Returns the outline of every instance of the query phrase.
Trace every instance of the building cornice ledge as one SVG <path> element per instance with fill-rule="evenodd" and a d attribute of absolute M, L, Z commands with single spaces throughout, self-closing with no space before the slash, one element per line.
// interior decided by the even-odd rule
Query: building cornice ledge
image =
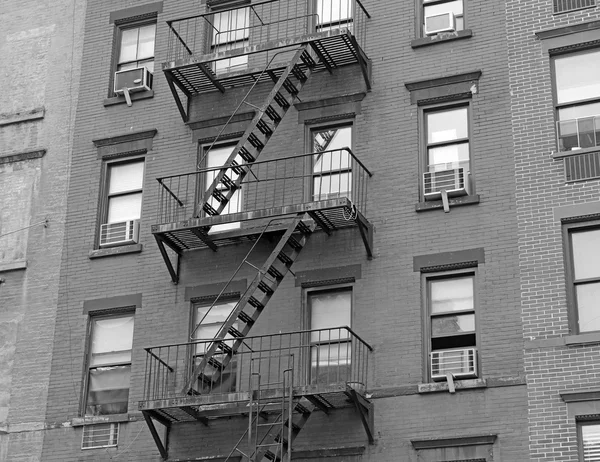
<path fill-rule="evenodd" d="M 157 129 L 151 129 L 142 131 L 128 133 L 120 135 L 113 136 L 105 138 L 101 138 L 92 140 L 92 141 L 96 147 L 101 147 L 125 143 L 135 141 L 152 138 L 157 134 Z"/>

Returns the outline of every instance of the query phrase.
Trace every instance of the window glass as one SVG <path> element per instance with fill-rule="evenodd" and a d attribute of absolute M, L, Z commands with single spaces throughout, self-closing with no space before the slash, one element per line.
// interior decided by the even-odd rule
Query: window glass
<path fill-rule="evenodd" d="M 126 195 L 113 197 L 109 198 L 107 219 L 107 223 L 116 223 L 131 220 L 139 219 L 141 214 L 142 193 L 135 193 Z"/>
<path fill-rule="evenodd" d="M 461 139 L 468 138 L 468 112 L 466 107 L 462 108 L 429 112 L 427 114 L 428 143 L 437 143 Z"/>
<path fill-rule="evenodd" d="M 581 425 L 581 431 L 583 454 L 583 462 L 596 462 L 600 461 L 600 424 L 588 424 L 584 425 Z"/>
<path fill-rule="evenodd" d="M 131 163 L 111 165 L 110 170 L 109 194 L 120 193 L 128 191 L 142 189 L 144 168 L 144 162 L 129 162 Z"/>
<path fill-rule="evenodd" d="M 131 361 L 131 353 L 133 336 L 134 316 L 129 316 L 113 318 L 101 318 L 93 320 L 92 330 L 91 357 L 90 364 L 94 365 L 107 364 Z"/>
<path fill-rule="evenodd" d="M 249 35 L 249 26 L 250 28 L 249 16 L 250 8 L 238 8 L 238 9 L 216 13 L 213 20 L 213 45 L 223 44 L 248 39 Z"/>
<path fill-rule="evenodd" d="M 317 0 L 316 10 L 317 20 L 317 24 L 330 24 L 336 22 L 344 22 L 352 18 L 352 9 L 354 1 L 352 0 Z"/>
<path fill-rule="evenodd" d="M 474 309 L 473 296 L 473 277 L 465 277 L 463 278 L 457 278 L 438 280 L 432 280 L 430 285 L 431 301 L 431 310 L 433 314 L 455 311 L 470 310 Z"/>
<path fill-rule="evenodd" d="M 316 293 L 311 295 L 311 330 L 332 328 L 351 325 L 351 291 L 344 291 L 342 292 L 334 292 Z M 347 331 L 340 331 L 336 329 L 330 331 L 324 331 L 323 333 L 313 332 L 311 336 L 312 341 L 319 341 L 320 338 L 334 339 L 338 339 L 340 335 L 347 337 Z"/>
<path fill-rule="evenodd" d="M 143 66 L 147 68 L 150 72 L 154 72 L 154 53 L 155 45 L 156 23 L 135 27 L 129 27 L 121 29 L 120 34 L 120 42 L 117 71 L 126 70 Z"/>
<path fill-rule="evenodd" d="M 475 319 L 473 314 L 469 314 L 465 315 L 438 316 L 432 319 L 432 335 L 436 336 L 453 334 L 458 333 L 473 332 L 475 329 Z"/>
<path fill-rule="evenodd" d="M 108 194 L 106 206 L 106 216 L 105 223 L 117 223 L 129 220 L 135 220 L 141 218 L 142 191 L 144 172 L 144 160 L 131 162 L 114 164 L 109 164 L 108 169 Z"/>
<path fill-rule="evenodd" d="M 429 110 L 425 111 L 426 137 L 427 148 L 426 159 L 426 172 L 439 172 L 461 168 L 468 172 L 470 168 L 469 127 L 469 113 L 467 105 L 457 108 Z M 433 177 L 429 180 L 434 182 Z"/>
<path fill-rule="evenodd" d="M 576 293 L 578 310 L 579 332 L 600 331 L 600 311 L 598 308 L 598 300 L 600 300 L 600 282 L 593 283 L 581 284 L 576 286 Z"/>
<path fill-rule="evenodd" d="M 600 74 L 600 51 L 595 51 L 591 53 L 584 53 L 573 55 L 559 56 L 555 61 L 557 96 L 558 104 L 600 97 L 600 79 L 597 78 Z"/>
<path fill-rule="evenodd" d="M 351 160 L 350 153 L 342 148 L 352 148 L 352 126 L 344 126 L 319 129 L 311 131 L 314 152 L 321 153 L 313 155 L 313 200 L 320 200 L 347 195 L 351 190 L 352 183 Z"/>
<path fill-rule="evenodd" d="M 586 231 L 574 232 L 571 234 L 572 239 L 572 243 L 574 274 L 576 280 L 595 278 L 600 277 L 600 229 Z"/>

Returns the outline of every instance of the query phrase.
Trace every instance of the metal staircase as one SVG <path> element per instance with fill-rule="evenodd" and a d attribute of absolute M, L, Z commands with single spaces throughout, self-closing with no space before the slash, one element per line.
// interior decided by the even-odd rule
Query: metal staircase
<path fill-rule="evenodd" d="M 249 167 L 244 167 L 244 163 L 251 163 L 255 162 L 280 123 L 311 74 L 317 64 L 310 54 L 308 44 L 304 44 L 297 50 L 287 66 L 279 76 L 270 71 L 266 71 L 276 83 L 266 98 L 262 107 L 255 107 L 256 114 L 240 139 L 222 168 L 215 176 L 212 182 L 205 191 L 198 209 L 210 216 L 221 214 L 247 174 L 251 172 Z"/>
<path fill-rule="evenodd" d="M 204 390 L 210 392 L 219 378 L 221 373 L 231 361 L 244 339 L 248 334 L 281 282 L 287 274 L 311 235 L 317 227 L 315 222 L 303 222 L 304 213 L 294 217 L 265 262 L 261 268 L 255 267 L 258 271 L 255 277 L 244 293 L 204 354 L 202 359 L 193 371 L 188 381 L 185 385 L 183 392 L 189 394 L 201 394 L 202 390 L 195 389 L 194 384 L 198 382 L 202 383 Z M 224 340 L 229 335 L 232 340 Z M 209 310 L 216 305 L 216 300 Z"/>

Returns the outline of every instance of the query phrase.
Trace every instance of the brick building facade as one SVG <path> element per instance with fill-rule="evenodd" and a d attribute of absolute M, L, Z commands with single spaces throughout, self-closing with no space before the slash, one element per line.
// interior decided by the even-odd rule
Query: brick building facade
<path fill-rule="evenodd" d="M 3 2 L 0 11 L 1 30 L 0 35 L 0 83 L 2 90 L 0 97 L 0 460 L 20 461 L 40 460 L 45 424 L 45 414 L 58 296 L 58 281 L 63 244 L 69 164 L 81 66 L 85 2 L 69 0 L 47 1 L 8 1 Z"/>
<path fill-rule="evenodd" d="M 597 229 L 600 207 L 598 157 L 598 103 L 598 75 L 600 28 L 600 10 L 595 2 L 540 1 L 525 6 L 523 2 L 509 1 L 507 5 L 507 29 L 516 172 L 519 248 L 530 432 L 531 461 L 587 461 L 597 459 L 598 415 L 599 342 L 597 318 L 597 283 L 600 239 Z M 590 120 L 596 123 L 591 137 L 587 136 L 585 123 Z M 587 263 L 591 273 L 583 277 L 581 265 Z M 587 74 L 590 84 L 582 87 L 581 81 Z M 588 296 L 596 290 L 595 301 Z"/>
<path fill-rule="evenodd" d="M 63 251 L 42 460 L 224 460 L 248 428 L 251 397 L 267 407 L 257 421 L 273 425 L 274 404 L 292 405 L 297 420 L 292 433 L 295 460 L 528 461 L 527 390 L 523 361 L 518 236 L 511 117 L 509 46 L 504 3 L 476 0 L 439 2 L 371 1 L 265 2 L 248 9 L 246 2 L 167 0 L 160 2 L 106 0 L 87 4 L 82 60 L 66 218 L 67 251 Z M 289 378 L 284 368 L 294 372 L 292 401 L 282 390 Z M 188 340 L 227 334 L 227 340 L 192 344 Z M 287 360 L 279 370 L 265 359 Z M 253 338 L 237 343 L 238 332 Z"/>

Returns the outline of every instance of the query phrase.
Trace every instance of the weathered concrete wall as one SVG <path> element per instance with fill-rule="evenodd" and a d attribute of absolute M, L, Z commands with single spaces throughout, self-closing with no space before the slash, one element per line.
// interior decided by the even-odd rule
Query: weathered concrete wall
<path fill-rule="evenodd" d="M 75 111 L 77 100 L 83 33 L 84 0 L 22 1 L 9 0 L 3 2 L 0 11 L 0 62 L 0 181 L 0 324 L 0 460 L 21 461 L 40 461 L 46 403 L 57 301 L 59 266 L 63 245 L 67 187 Z"/>

